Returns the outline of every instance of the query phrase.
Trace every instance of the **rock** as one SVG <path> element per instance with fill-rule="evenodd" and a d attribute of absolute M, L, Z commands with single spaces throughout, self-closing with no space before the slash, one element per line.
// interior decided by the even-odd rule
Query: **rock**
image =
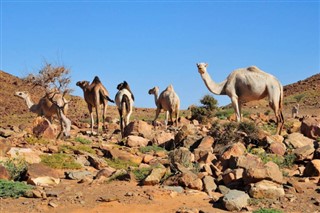
<path fill-rule="evenodd" d="M 291 146 L 296 149 L 305 146 L 309 145 L 313 146 L 313 140 L 309 138 L 304 136 L 303 134 L 299 133 L 291 133 L 293 134 L 289 134 L 287 139 L 285 139 L 285 144 L 289 147 Z"/>
<path fill-rule="evenodd" d="M 164 189 L 172 191 L 179 193 L 183 193 L 184 191 L 183 187 L 179 186 L 163 186 Z"/>
<path fill-rule="evenodd" d="M 104 177 L 108 178 L 112 176 L 116 171 L 114 168 L 108 167 L 103 169 L 102 169 L 98 172 L 94 178 L 95 179 L 101 179 L 99 178 Z"/>
<path fill-rule="evenodd" d="M 150 174 L 146 177 L 144 181 L 143 180 L 144 185 L 154 185 L 159 184 L 162 178 L 165 174 L 166 172 L 166 168 L 163 166 L 159 168 L 153 168 Z"/>
<path fill-rule="evenodd" d="M 320 137 L 320 118 L 316 117 L 310 117 L 308 118 L 304 118 L 301 123 L 301 127 L 300 130 L 302 134 L 309 138 L 315 139 L 315 140 Z"/>
<path fill-rule="evenodd" d="M 283 177 L 282 173 L 279 168 L 277 164 L 276 164 L 271 161 L 269 161 L 263 166 L 253 167 L 246 170 L 245 171 L 243 177 L 244 183 L 246 184 L 255 183 L 265 179 L 274 181 L 275 182 L 281 184 L 283 183 Z"/>
<path fill-rule="evenodd" d="M 160 146 L 166 146 L 164 145 L 172 142 L 174 138 L 174 134 L 170 132 L 166 132 L 162 131 L 158 133 L 156 133 L 156 134 L 152 140 L 152 144 L 154 144 Z"/>
<path fill-rule="evenodd" d="M 240 210 L 248 205 L 248 200 L 250 199 L 249 195 L 242 191 L 236 190 L 230 190 L 223 198 L 223 203 L 226 209 L 230 211 L 242 211 Z"/>
<path fill-rule="evenodd" d="M 284 137 L 280 135 L 269 135 L 271 136 L 266 136 L 266 140 L 268 144 L 277 143 L 282 143 L 284 139 Z"/>
<path fill-rule="evenodd" d="M 231 158 L 231 156 L 237 157 L 241 156 L 245 153 L 246 149 L 246 148 L 242 143 L 238 142 L 233 144 L 223 153 L 221 157 L 223 160 L 227 160 Z"/>
<path fill-rule="evenodd" d="M 211 163 L 212 161 L 217 159 L 215 155 L 212 153 L 212 149 L 198 148 L 197 147 L 194 151 L 194 153 L 195 161 L 199 163 L 203 162 L 204 163 Z"/>
<path fill-rule="evenodd" d="M 213 193 L 217 188 L 217 186 L 215 182 L 213 177 L 209 176 L 205 176 L 202 180 L 203 181 L 203 185 L 204 189 L 208 194 L 211 198 Z"/>
<path fill-rule="evenodd" d="M 169 186 L 179 186 L 186 187 L 192 189 L 199 190 L 201 191 L 203 187 L 203 184 L 200 178 L 195 174 L 191 172 L 186 172 L 188 173 L 180 173 L 170 177 L 169 178 L 165 180 L 163 184 Z"/>
<path fill-rule="evenodd" d="M 51 168 L 45 165 L 40 163 L 41 164 L 30 164 L 28 167 L 27 175 L 26 175 L 28 179 L 33 179 L 38 177 L 49 176 L 54 178 L 55 179 L 59 179 L 61 176 L 64 177 L 64 175 L 60 175 L 57 171 L 57 170 Z"/>
<path fill-rule="evenodd" d="M 313 145 L 305 145 L 307 146 L 300 147 L 294 150 L 293 153 L 294 154 L 296 155 L 296 160 L 300 161 L 305 160 L 311 160 L 313 158 L 313 154 L 315 150 Z"/>
<path fill-rule="evenodd" d="M 2 165 L 0 163 L 0 179 L 9 180 L 10 180 L 11 177 L 9 173 L 6 168 Z"/>
<path fill-rule="evenodd" d="M 10 142 L 7 141 L 9 140 L 3 139 L 1 140 L 0 141 L 0 157 L 2 157 L 6 156 L 6 153 L 11 149 L 11 145 Z"/>
<path fill-rule="evenodd" d="M 242 168 L 238 168 L 240 169 L 236 169 L 232 170 L 230 169 L 225 170 L 225 171 L 222 176 L 224 184 L 227 186 L 233 185 L 231 186 L 238 185 L 243 185 L 242 181 L 243 177 L 244 169 Z"/>
<path fill-rule="evenodd" d="M 57 136 L 59 132 L 57 127 L 55 124 L 51 124 L 46 118 L 41 117 L 37 117 L 33 122 L 32 127 L 33 134 L 37 137 L 41 137 L 49 139 L 56 139 Z"/>
<path fill-rule="evenodd" d="M 153 126 L 148 124 L 147 122 L 140 120 L 131 122 L 125 127 L 124 132 L 124 137 L 126 137 L 130 135 L 134 135 L 143 137 L 147 139 L 152 139 L 153 137 Z"/>
<path fill-rule="evenodd" d="M 296 192 L 300 193 L 304 193 L 304 188 L 305 188 L 302 183 L 299 182 L 295 180 L 288 180 L 288 183 L 293 186 Z"/>
<path fill-rule="evenodd" d="M 134 155 L 129 152 L 123 150 L 117 149 L 107 149 L 109 150 L 105 150 L 105 153 L 106 157 L 111 158 L 118 159 L 126 161 L 130 161 L 139 164 L 141 163 L 143 158 L 140 156 Z"/>
<path fill-rule="evenodd" d="M 55 178 L 47 176 L 42 176 L 44 177 L 30 178 L 27 180 L 28 185 L 29 184 L 38 186 L 42 186 L 46 187 L 52 185 L 56 185 L 60 183 L 60 179 L 59 178 Z"/>
<path fill-rule="evenodd" d="M 236 157 L 232 156 L 230 159 L 229 164 L 231 169 L 239 168 L 250 169 L 248 168 L 253 168 L 257 167 L 262 166 L 264 165 L 261 160 L 261 158 L 256 155 L 255 155 L 248 153 L 247 154 Z"/>
<path fill-rule="evenodd" d="M 11 130 L 5 129 L 1 127 L 0 128 L 0 136 L 4 138 L 7 138 L 15 134 L 15 132 Z"/>
<path fill-rule="evenodd" d="M 212 149 L 214 142 L 214 138 L 210 136 L 205 136 L 201 141 L 198 147 L 198 148 L 203 149 L 212 150 Z"/>
<path fill-rule="evenodd" d="M 223 195 L 225 195 L 231 190 L 229 188 L 223 185 L 220 185 L 219 184 L 218 189 Z"/>
<path fill-rule="evenodd" d="M 88 171 L 69 171 L 65 172 L 65 175 L 67 179 L 78 180 L 84 179 L 87 176 L 92 176 L 92 173 Z"/>
<path fill-rule="evenodd" d="M 311 161 L 306 165 L 306 167 L 304 171 L 303 174 L 305 177 L 320 176 L 320 161 L 319 159 L 316 159 Z"/>
<path fill-rule="evenodd" d="M 143 156 L 143 162 L 147 164 L 153 160 L 154 158 L 154 156 L 147 154 Z"/>
<path fill-rule="evenodd" d="M 187 168 L 192 166 L 192 160 L 193 162 L 192 156 L 193 156 L 189 149 L 182 147 L 179 148 L 171 151 L 170 150 L 169 156 L 170 164 L 171 168 L 176 168 L 176 165 L 177 163 L 182 165 Z"/>
<path fill-rule="evenodd" d="M 284 155 L 286 152 L 286 146 L 282 143 L 275 142 L 271 144 L 270 144 L 269 148 L 268 148 L 270 152 L 271 153 L 276 154 L 281 156 L 285 156 Z"/>
<path fill-rule="evenodd" d="M 278 199 L 279 197 L 283 197 L 285 194 L 284 190 L 282 186 L 282 185 L 275 183 L 271 181 L 265 180 L 263 180 L 254 184 L 251 184 L 249 192 L 249 195 L 254 198 L 261 199 L 265 198 L 268 199 Z"/>
<path fill-rule="evenodd" d="M 90 154 L 89 156 L 88 154 L 88 161 L 89 161 L 91 166 L 99 170 L 104 168 L 108 166 L 107 162 L 102 158 L 99 158 L 95 156 Z"/>
<path fill-rule="evenodd" d="M 129 135 L 127 138 L 126 143 L 127 146 L 132 147 L 144 147 L 148 145 L 149 140 L 142 137 L 133 135 Z"/>
<path fill-rule="evenodd" d="M 26 161 L 27 162 L 31 164 L 40 163 L 41 161 L 40 155 L 42 154 L 44 154 L 39 151 L 36 151 L 30 148 L 21 148 L 13 147 L 6 153 L 13 158 L 21 157 L 25 159 Z"/>

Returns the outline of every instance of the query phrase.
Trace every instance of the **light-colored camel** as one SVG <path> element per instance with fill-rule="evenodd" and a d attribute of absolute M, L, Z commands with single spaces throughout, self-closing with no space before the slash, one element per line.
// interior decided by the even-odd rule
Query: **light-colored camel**
<path fill-rule="evenodd" d="M 28 92 L 23 91 L 19 91 L 15 93 L 15 96 L 19 97 L 25 100 L 29 110 L 34 113 L 38 114 L 39 116 L 43 116 L 48 119 L 49 122 L 52 123 L 52 119 L 55 114 L 57 115 L 60 123 L 61 129 L 61 131 L 57 137 L 59 139 L 62 133 L 67 137 L 70 137 L 71 122 L 66 116 L 68 108 L 68 102 L 61 94 L 56 91 L 52 90 L 54 91 L 47 92 L 45 96 L 41 98 L 37 104 L 36 104 L 32 101 Z"/>
<path fill-rule="evenodd" d="M 105 127 L 105 120 L 108 101 L 113 102 L 115 102 L 109 98 L 109 94 L 107 90 L 103 85 L 100 80 L 96 75 L 91 84 L 89 84 L 89 81 L 79 81 L 75 84 L 78 86 L 82 89 L 84 94 L 84 98 L 87 104 L 91 119 L 91 130 L 93 134 L 94 121 L 93 114 L 93 108 L 97 109 L 96 110 L 96 114 L 97 130 L 98 133 L 100 121 L 99 120 L 99 110 L 101 103 L 103 106 L 102 112 L 103 124 L 103 130 Z"/>
<path fill-rule="evenodd" d="M 299 104 L 297 104 L 293 106 L 292 109 L 292 118 L 294 118 L 298 117 L 299 113 Z"/>
<path fill-rule="evenodd" d="M 165 127 L 167 127 L 168 121 L 168 115 L 170 116 L 170 120 L 173 124 L 173 114 L 176 118 L 175 122 L 176 126 L 178 124 L 179 112 L 180 104 L 180 100 L 174 89 L 172 85 L 169 85 L 165 90 L 161 92 L 160 96 L 158 98 L 159 91 L 159 87 L 155 86 L 154 88 L 150 89 L 148 93 L 152 96 L 153 93 L 155 102 L 157 108 L 156 111 L 156 115 L 154 120 L 153 121 L 154 124 L 160 113 L 162 108 L 165 112 L 166 110 Z"/>
<path fill-rule="evenodd" d="M 130 89 L 130 88 L 127 82 L 125 81 L 122 83 L 118 84 L 117 89 L 119 90 L 116 95 L 115 98 L 115 102 L 118 108 L 119 113 L 120 117 L 120 127 L 122 138 L 124 135 L 124 128 L 128 125 L 130 121 L 130 117 L 132 113 L 134 101 L 134 96 Z"/>
<path fill-rule="evenodd" d="M 254 66 L 238 69 L 232 72 L 227 78 L 227 79 L 220 83 L 217 83 L 213 81 L 207 71 L 208 63 L 197 63 L 198 72 L 199 72 L 206 86 L 213 94 L 220 95 L 228 95 L 231 99 L 232 105 L 235 111 L 237 117 L 237 121 L 240 122 L 241 120 L 241 105 L 242 103 L 254 100 L 259 100 L 268 97 L 270 106 L 273 110 L 276 116 L 277 128 L 276 134 L 280 134 L 284 124 L 284 120 L 282 112 L 283 100 L 283 88 L 280 82 L 272 75 L 262 71 L 258 68 Z"/>
<path fill-rule="evenodd" d="M 63 106 L 63 112 L 66 116 L 68 108 L 68 102 L 64 97 L 63 99 L 61 94 L 57 94 L 49 93 L 45 96 L 41 98 L 37 104 L 36 104 L 32 101 L 29 93 L 25 91 L 17 91 L 19 92 L 15 92 L 15 96 L 19 97 L 25 100 L 26 103 L 29 110 L 34 113 L 38 114 L 39 116 L 43 116 L 49 120 L 51 123 L 52 121 L 52 117 L 56 114 L 57 114 L 59 118 L 58 110 L 58 106 Z M 56 104 L 55 104 L 51 101 L 48 99 L 51 98 L 55 101 L 58 103 Z M 54 96 L 54 97 L 51 96 L 55 95 Z"/>

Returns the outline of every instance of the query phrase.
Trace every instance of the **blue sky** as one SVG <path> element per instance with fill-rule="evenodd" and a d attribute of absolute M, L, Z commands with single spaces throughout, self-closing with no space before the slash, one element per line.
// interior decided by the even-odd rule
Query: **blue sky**
<path fill-rule="evenodd" d="M 1 0 L 1 52 L 0 69 L 19 77 L 24 77 L 29 73 L 37 73 L 45 61 L 53 64 L 64 65 L 71 69 L 72 82 L 70 87 L 74 89 L 73 95 L 82 96 L 82 90 L 74 84 L 80 80 L 92 80 L 97 74 L 109 91 L 112 98 L 116 94 L 116 85 L 126 79 L 136 97 L 135 107 L 155 108 L 154 99 L 146 92 L 155 85 L 159 86 L 161 91 L 171 83 L 181 100 L 181 108 L 185 109 L 192 104 L 200 104 L 199 100 L 206 94 L 210 94 L 197 71 L 196 62 L 209 62 L 208 71 L 216 82 L 224 80 L 233 69 L 255 65 L 261 69 L 274 75 L 285 85 L 304 79 L 320 72 L 320 39 L 319 35 L 320 17 L 320 1 L 169 1 L 27 1 Z M 214 96 L 222 106 L 230 103 L 228 96 Z"/>

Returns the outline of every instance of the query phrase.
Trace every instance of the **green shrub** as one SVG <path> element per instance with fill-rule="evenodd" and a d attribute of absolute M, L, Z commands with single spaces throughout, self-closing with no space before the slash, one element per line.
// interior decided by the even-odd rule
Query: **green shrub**
<path fill-rule="evenodd" d="M 9 159 L 9 160 L 3 163 L 2 163 L 5 168 L 6 166 L 7 171 L 8 171 L 12 180 L 17 181 L 21 180 L 21 179 L 27 171 L 28 167 L 28 165 L 24 158 L 12 158 L 14 159 Z"/>
<path fill-rule="evenodd" d="M 145 154 L 146 153 L 161 151 L 165 151 L 165 149 L 156 145 L 154 145 L 150 146 L 140 147 L 139 150 L 140 152 Z"/>
<path fill-rule="evenodd" d="M 34 145 L 37 144 L 48 145 L 50 142 L 47 140 L 43 138 L 38 138 L 34 137 L 30 136 L 32 137 L 26 137 L 25 140 L 28 144 Z"/>
<path fill-rule="evenodd" d="M 258 210 L 253 211 L 253 213 L 282 213 L 282 211 L 281 210 L 271 209 L 263 208 L 261 208 Z"/>
<path fill-rule="evenodd" d="M 305 94 L 298 94 L 292 97 L 298 102 L 296 103 L 298 103 L 302 102 L 301 101 L 305 96 Z"/>
<path fill-rule="evenodd" d="M 214 113 L 215 111 L 218 107 L 217 105 L 218 103 L 216 99 L 214 99 L 214 97 L 210 95 L 205 95 L 200 101 L 200 104 L 201 102 L 202 106 L 193 106 L 191 109 L 191 119 L 195 119 L 202 123 L 207 122 L 212 118 L 214 117 Z"/>
<path fill-rule="evenodd" d="M 225 108 L 227 109 L 222 109 L 218 110 L 215 114 L 215 116 L 221 120 L 223 120 L 228 119 L 233 113 L 234 115 L 234 110 L 231 108 Z"/>
<path fill-rule="evenodd" d="M 132 171 L 135 176 L 135 177 L 137 181 L 141 181 L 145 179 L 150 173 L 152 169 L 152 167 L 147 167 L 149 168 L 139 168 L 135 169 Z"/>
<path fill-rule="evenodd" d="M 105 160 L 110 167 L 117 169 L 127 169 L 129 167 L 137 167 L 140 166 L 136 163 L 130 161 L 122 160 L 118 158 L 111 158 L 113 159 L 106 158 Z"/>
<path fill-rule="evenodd" d="M 93 142 L 91 140 L 84 138 L 80 137 L 76 137 L 75 140 L 76 142 L 80 142 L 82 144 L 90 144 Z"/>
<path fill-rule="evenodd" d="M 47 155 L 41 155 L 42 164 L 43 163 L 52 168 L 61 169 L 79 169 L 82 167 L 79 163 L 75 162 L 74 158 L 70 155 L 65 154 L 61 153 L 55 153 L 57 154 Z"/>
<path fill-rule="evenodd" d="M 17 198 L 25 195 L 26 192 L 34 188 L 32 187 L 34 186 L 23 184 L 25 183 L 19 182 L 15 182 L 11 181 L 3 180 L 0 179 L 0 197 L 6 198 L 9 197 Z"/>

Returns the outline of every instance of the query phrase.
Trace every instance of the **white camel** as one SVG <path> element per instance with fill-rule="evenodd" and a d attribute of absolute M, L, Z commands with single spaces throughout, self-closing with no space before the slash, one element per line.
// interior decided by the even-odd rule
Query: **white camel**
<path fill-rule="evenodd" d="M 178 124 L 179 112 L 180 104 L 180 100 L 177 94 L 176 94 L 172 85 L 170 85 L 162 92 L 158 98 L 159 91 L 159 87 L 155 86 L 154 88 L 150 89 L 148 93 L 151 95 L 152 93 L 154 96 L 154 98 L 157 109 L 156 110 L 156 115 L 154 120 L 153 121 L 154 124 L 160 113 L 162 108 L 165 112 L 166 110 L 165 127 L 167 127 L 168 121 L 168 116 L 170 116 L 170 120 L 173 124 L 173 114 L 176 118 L 175 122 L 176 126 Z"/>
<path fill-rule="evenodd" d="M 130 117 L 132 113 L 134 101 L 134 96 L 130 89 L 130 88 L 127 82 L 125 81 L 122 83 L 118 84 L 117 89 L 119 90 L 118 91 L 115 97 L 115 102 L 117 106 L 119 112 L 120 118 L 120 127 L 122 138 L 124 135 L 124 128 L 128 125 L 130 121 Z"/>
<path fill-rule="evenodd" d="M 199 72 L 206 86 L 213 94 L 220 95 L 228 95 L 231 99 L 232 105 L 235 111 L 237 117 L 237 121 L 240 122 L 241 120 L 241 104 L 249 101 L 262 99 L 268 96 L 269 100 L 269 105 L 273 110 L 275 114 L 277 125 L 277 129 L 276 134 L 280 134 L 284 124 L 284 118 L 282 113 L 283 99 L 283 88 L 280 82 L 272 75 L 264 72 L 255 66 L 253 66 L 246 68 L 241 68 L 234 71 L 221 83 L 215 83 L 211 78 L 207 71 L 208 63 L 197 63 L 198 72 Z"/>

